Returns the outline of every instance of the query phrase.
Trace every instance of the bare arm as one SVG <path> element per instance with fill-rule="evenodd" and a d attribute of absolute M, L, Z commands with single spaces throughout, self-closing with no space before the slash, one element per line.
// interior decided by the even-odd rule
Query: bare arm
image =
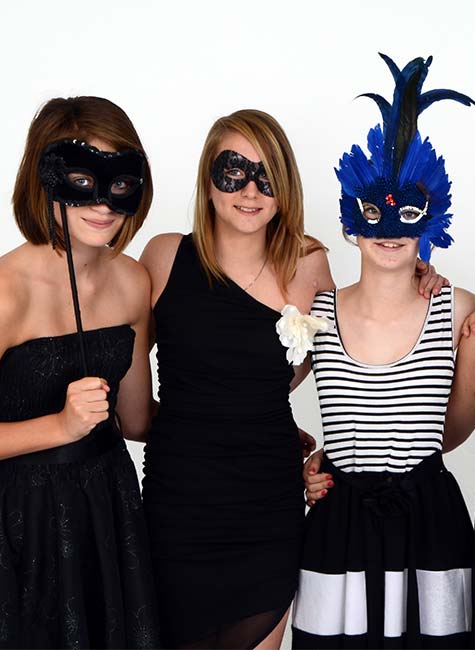
<path fill-rule="evenodd" d="M 447 452 L 453 450 L 465 441 L 475 428 L 475 336 L 471 335 L 470 337 L 464 338 L 460 343 L 457 355 L 455 375 L 448 406 L 445 422 L 443 451 Z"/>
<path fill-rule="evenodd" d="M 88 377 L 69 384 L 64 408 L 61 412 L 24 421 L 0 423 L 0 460 L 28 453 L 40 451 L 75 442 L 86 435 L 99 423 L 108 419 L 108 410 L 107 393 L 110 389 L 104 379 L 93 377 Z"/>
<path fill-rule="evenodd" d="M 135 332 L 135 339 L 131 366 L 120 384 L 116 409 L 119 416 L 124 437 L 131 440 L 145 442 L 147 433 L 150 427 L 153 406 L 152 393 L 152 385 L 149 352 L 150 303 L 151 283 L 147 271 L 140 265 L 134 265 L 133 273 L 129 273 L 130 283 L 127 287 L 128 298 L 133 302 L 133 311 L 135 316 L 130 323 Z"/>
<path fill-rule="evenodd" d="M 294 377 L 290 384 L 290 392 L 296 389 L 303 381 L 309 373 L 311 368 L 310 363 L 310 356 L 308 353 L 307 356 L 302 364 L 298 366 L 294 366 Z"/>
<path fill-rule="evenodd" d="M 168 233 L 166 234 L 158 235 L 148 242 L 140 258 L 140 262 L 144 265 L 148 272 L 151 280 L 151 307 L 153 308 L 157 300 L 165 288 L 169 278 L 178 247 L 182 239 L 183 235 L 179 233 Z"/>
<path fill-rule="evenodd" d="M 319 249 L 302 258 L 302 269 L 304 276 L 304 281 L 311 289 L 312 302 L 315 294 L 333 289 L 335 285 L 330 269 L 327 252 L 323 249 Z M 313 303 L 310 303 L 308 311 Z"/>
<path fill-rule="evenodd" d="M 455 307 L 454 340 L 456 345 L 460 339 L 458 347 L 454 377 L 445 421 L 443 451 L 447 452 L 453 450 L 465 441 L 475 428 L 475 338 L 474 334 L 461 336 L 462 328 L 469 333 L 471 328 L 464 322 L 468 314 L 475 309 L 475 296 L 467 291 L 455 289 Z M 469 320 L 475 318 L 471 314 Z"/>
<path fill-rule="evenodd" d="M 296 281 L 298 286 L 294 288 L 301 300 L 295 300 L 296 305 L 301 306 L 302 313 L 309 313 L 316 293 L 327 291 L 336 287 L 331 274 L 326 251 L 320 249 L 300 258 Z M 309 353 L 303 363 L 294 367 L 294 377 L 291 382 L 290 387 L 290 392 L 296 389 L 303 381 L 309 373 L 311 368 Z"/>

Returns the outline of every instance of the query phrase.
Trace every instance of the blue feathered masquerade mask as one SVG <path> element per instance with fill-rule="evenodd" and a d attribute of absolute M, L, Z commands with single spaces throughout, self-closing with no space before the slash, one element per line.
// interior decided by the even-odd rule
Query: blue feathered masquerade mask
<path fill-rule="evenodd" d="M 443 89 L 420 93 L 432 59 L 417 58 L 410 62 L 401 70 L 388 56 L 380 54 L 392 73 L 395 83 L 395 89 L 392 105 L 380 95 L 369 93 L 361 95 L 371 98 L 377 103 L 383 117 L 383 129 L 378 125 L 369 131 L 367 141 L 370 159 L 358 145 L 353 145 L 350 152 L 342 155 L 339 169 L 334 169 L 342 186 L 342 195 L 340 200 L 341 220 L 347 234 L 378 238 L 419 237 L 419 256 L 428 263 L 432 245 L 446 248 L 454 241 L 446 231 L 453 216 L 447 212 L 451 204 L 450 186 L 443 158 L 437 156 L 428 138 L 422 140 L 417 128 L 417 116 L 434 102 L 444 99 L 451 99 L 468 106 L 475 103 L 470 97 L 448 89 Z"/>

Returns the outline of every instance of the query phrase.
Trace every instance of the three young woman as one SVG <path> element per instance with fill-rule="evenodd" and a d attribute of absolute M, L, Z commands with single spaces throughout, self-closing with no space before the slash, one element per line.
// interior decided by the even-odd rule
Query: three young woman
<path fill-rule="evenodd" d="M 144 154 L 136 133 L 123 112 L 105 99 L 82 98 L 49 102 L 33 122 L 15 192 L 15 213 L 28 243 L 3 258 L 0 265 L 2 348 L 0 379 L 6 423 L 0 425 L 2 519 L 0 581 L 1 641 L 7 647 L 157 647 L 153 596 L 135 475 L 128 455 L 116 433 L 114 406 L 127 437 L 143 438 L 148 423 L 150 386 L 146 329 L 150 304 L 148 279 L 140 266 L 119 253 L 143 222 L 151 200 L 151 182 L 145 157 L 139 179 L 133 161 Z M 296 584 L 304 515 L 301 472 L 301 438 L 291 414 L 287 393 L 306 375 L 307 367 L 292 371 L 274 329 L 284 303 L 291 303 L 307 314 L 315 294 L 333 287 L 324 249 L 318 241 L 304 235 L 301 185 L 292 150 L 279 124 L 260 111 L 240 111 L 217 121 L 209 133 L 200 163 L 194 235 L 160 235 L 149 243 L 141 259 L 150 271 L 160 376 L 160 408 L 146 450 L 144 493 L 165 647 L 256 647 L 278 647 Z M 67 216 L 84 332 L 78 338 L 70 295 L 63 227 L 48 223 L 48 202 L 54 202 L 57 221 Z M 57 252 L 48 245 L 51 234 L 57 242 Z"/>

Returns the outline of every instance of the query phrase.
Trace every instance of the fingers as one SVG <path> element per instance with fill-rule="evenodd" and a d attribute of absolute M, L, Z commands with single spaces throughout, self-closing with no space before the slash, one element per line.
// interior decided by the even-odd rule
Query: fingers
<path fill-rule="evenodd" d="M 88 405 L 91 412 L 100 412 L 108 409 L 107 392 L 104 390 L 89 390 L 83 392 L 83 400 L 84 404 Z"/>
<path fill-rule="evenodd" d="M 416 261 L 416 276 L 419 277 L 419 288 L 418 286 L 419 293 L 428 299 L 432 293 L 434 295 L 439 295 L 440 291 L 443 286 L 450 286 L 449 280 L 443 276 L 437 273 L 435 267 L 431 264 L 426 263 L 419 259 Z"/>
<path fill-rule="evenodd" d="M 428 273 L 432 265 L 430 265 L 419 258 L 417 258 L 416 265 L 416 273 L 418 276 L 422 276 Z"/>
<path fill-rule="evenodd" d="M 68 392 L 75 393 L 84 391 L 91 390 L 101 389 L 107 392 L 111 391 L 106 379 L 98 377 L 86 377 L 69 384 L 68 388 Z"/>
<path fill-rule="evenodd" d="M 468 338 L 471 335 L 475 334 L 475 314 L 470 314 L 464 321 L 462 327 L 462 335 Z"/>
<path fill-rule="evenodd" d="M 424 276 L 420 279 L 419 288 L 419 293 L 425 297 L 425 298 L 429 298 L 431 294 L 434 295 L 439 295 L 441 290 L 443 286 L 450 286 L 449 280 L 443 276 L 437 273 L 433 275 Z"/>
<path fill-rule="evenodd" d="M 320 474 L 317 476 L 321 477 L 319 481 L 313 484 L 306 484 L 307 489 L 306 492 L 306 502 L 310 507 L 314 505 L 316 501 L 327 496 L 328 490 L 334 487 L 334 482 L 330 474 Z"/>
<path fill-rule="evenodd" d="M 303 473 L 305 481 L 308 476 L 314 475 L 318 473 L 321 465 L 322 459 L 322 454 L 321 450 L 312 455 L 305 463 Z"/>
<path fill-rule="evenodd" d="M 323 472 L 319 472 L 323 456 L 323 448 L 314 453 L 305 463 L 303 472 L 306 490 L 306 499 L 307 503 L 310 507 L 314 505 L 316 501 L 326 496 L 328 492 L 334 485 L 333 478 L 331 474 Z"/>
<path fill-rule="evenodd" d="M 67 398 L 69 402 L 77 407 L 84 406 L 91 412 L 101 412 L 108 409 L 107 394 L 110 389 L 105 379 L 94 377 L 87 377 L 72 383 L 68 387 L 68 391 Z"/>
<path fill-rule="evenodd" d="M 87 434 L 99 423 L 108 419 L 109 415 L 109 404 L 107 399 L 107 395 L 110 389 L 105 379 L 98 377 L 87 377 L 72 383 L 68 386 L 65 405 L 60 418 L 61 423 L 66 436 L 71 440 L 75 440 Z"/>
<path fill-rule="evenodd" d="M 432 289 L 432 294 L 435 295 L 439 295 L 440 292 L 443 286 L 447 286 L 450 284 L 449 283 L 448 279 L 444 277 L 439 274 L 436 275 L 436 280 Z"/>
<path fill-rule="evenodd" d="M 419 282 L 419 293 L 426 298 L 430 298 L 429 297 L 437 281 L 437 274 L 433 265 L 425 264 L 426 270 L 422 272 Z M 417 270 L 422 271 L 420 263 L 417 266 Z"/>

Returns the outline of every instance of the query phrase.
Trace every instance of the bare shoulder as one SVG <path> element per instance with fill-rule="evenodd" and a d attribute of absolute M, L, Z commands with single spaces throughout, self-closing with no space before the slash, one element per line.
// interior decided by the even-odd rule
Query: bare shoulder
<path fill-rule="evenodd" d="M 471 292 L 461 288 L 456 287 L 454 290 L 454 347 L 456 348 L 460 340 L 460 337 L 464 320 L 475 310 L 475 295 Z"/>
<path fill-rule="evenodd" d="M 17 331 L 18 324 L 26 311 L 29 302 L 30 288 L 28 281 L 28 274 L 22 263 L 24 257 L 18 248 L 0 258 L 0 355 L 16 341 L 12 337 Z"/>
<path fill-rule="evenodd" d="M 311 283 L 316 293 L 332 289 L 335 285 L 331 273 L 328 260 L 327 252 L 325 248 L 314 248 L 314 240 L 310 238 L 306 238 L 308 248 L 308 252 L 299 259 L 297 272 L 306 283 Z"/>
<path fill-rule="evenodd" d="M 117 283 L 122 295 L 123 304 L 127 305 L 130 315 L 129 320 L 132 324 L 142 316 L 144 312 L 148 312 L 150 308 L 151 280 L 148 272 L 144 265 L 126 254 L 120 254 L 114 261 L 116 265 L 116 271 L 115 275 Z"/>
<path fill-rule="evenodd" d="M 131 285 L 136 289 L 144 288 L 145 289 L 150 287 L 150 277 L 148 272 L 144 265 L 128 255 L 122 253 L 116 258 L 117 264 L 117 271 L 120 276 L 120 281 Z"/>
<path fill-rule="evenodd" d="M 454 304 L 455 314 L 456 318 L 464 319 L 466 317 L 475 310 L 475 294 L 463 288 L 455 287 L 454 290 Z"/>
<path fill-rule="evenodd" d="M 147 243 L 141 256 L 140 261 L 148 270 L 152 276 L 155 270 L 172 264 L 183 235 L 182 233 L 164 233 L 154 237 Z"/>
<path fill-rule="evenodd" d="M 151 239 L 145 247 L 143 252 L 140 258 L 140 262 L 145 266 L 150 276 L 152 283 L 152 305 L 154 304 L 167 284 L 168 280 L 178 248 L 183 237 L 182 233 L 167 233 L 158 235 Z"/>

